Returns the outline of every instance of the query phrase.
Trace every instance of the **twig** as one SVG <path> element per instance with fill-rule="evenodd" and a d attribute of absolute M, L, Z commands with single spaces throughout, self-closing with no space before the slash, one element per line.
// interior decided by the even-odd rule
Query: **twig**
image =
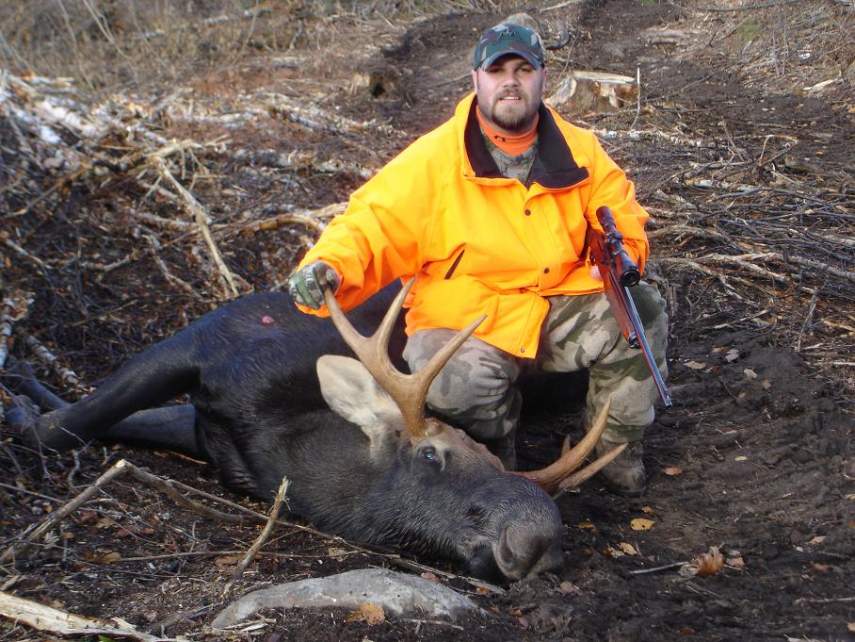
<path fill-rule="evenodd" d="M 267 522 L 256 540 L 248 550 L 245 556 L 237 566 L 231 580 L 226 586 L 223 592 L 224 594 L 228 593 L 232 583 L 238 579 L 243 573 L 271 534 L 283 502 L 287 503 L 286 495 L 289 482 L 288 477 L 283 477 L 272 507 L 269 518 Z"/>
<path fill-rule="evenodd" d="M 847 596 L 849 597 L 829 598 L 800 598 L 794 601 L 796 605 L 804 603 L 818 604 L 839 603 L 844 603 L 855 602 L 855 596 Z"/>
<path fill-rule="evenodd" d="M 17 292 L 13 295 L 2 300 L 2 311 L 0 311 L 0 369 L 4 369 L 9 350 L 9 340 L 12 334 L 14 323 L 27 317 L 29 313 L 29 308 L 33 301 L 32 295 L 21 292 Z"/>
<path fill-rule="evenodd" d="M 635 116 L 629 128 L 631 131 L 635 129 L 635 126 L 640 116 L 641 108 L 641 87 L 640 66 L 637 66 L 636 73 L 637 100 L 636 111 Z"/>
<path fill-rule="evenodd" d="M 0 563 L 10 561 L 16 553 L 24 550 L 35 540 L 48 532 L 108 483 L 115 477 L 126 473 L 128 464 L 125 460 L 120 460 L 104 473 L 89 487 L 56 511 L 52 513 L 38 526 L 21 538 L 19 542 L 14 543 L 6 549 L 0 557 Z"/>
<path fill-rule="evenodd" d="M 181 279 L 172 274 L 159 254 L 160 244 L 158 240 L 151 234 L 144 234 L 143 236 L 149 244 L 153 258 L 167 282 L 171 283 L 191 296 L 199 298 L 193 287 Z"/>
<path fill-rule="evenodd" d="M 643 569 L 628 571 L 632 575 L 636 575 L 649 574 L 673 569 L 683 567 L 690 562 L 676 562 L 660 566 Z"/>
<path fill-rule="evenodd" d="M 25 344 L 40 361 L 54 370 L 60 378 L 62 382 L 80 392 L 88 392 L 87 388 L 82 384 L 77 374 L 72 370 L 64 367 L 59 364 L 59 359 L 51 351 L 32 335 L 27 335 L 24 339 Z"/>
<path fill-rule="evenodd" d="M 803 337 L 813 317 L 815 311 L 819 290 L 817 290 L 812 296 L 808 307 L 808 311 L 803 322 L 796 341 L 795 348 L 796 353 L 801 352 L 802 342 Z"/>
<path fill-rule="evenodd" d="M 225 596 L 229 594 L 235 581 L 239 579 L 248 566 L 257 555 L 261 548 L 268 539 L 273 530 L 275 524 L 283 501 L 287 504 L 286 495 L 289 482 L 288 477 L 283 477 L 268 518 L 261 532 L 255 541 L 250 547 L 242 559 L 237 565 L 235 570 L 231 577 L 222 590 L 222 595 Z"/>
<path fill-rule="evenodd" d="M 151 159 L 161 176 L 168 181 L 184 200 L 185 204 L 193 215 L 202 235 L 208 246 L 213 259 L 230 290 L 231 296 L 237 297 L 239 293 L 232 274 L 224 262 L 213 238 L 208 223 L 209 217 L 199 202 L 176 180 L 160 157 L 152 156 Z"/>
<path fill-rule="evenodd" d="M 772 0 L 770 1 L 751 5 L 736 7 L 699 7 L 694 10 L 701 12 L 734 12 L 745 11 L 760 10 L 777 6 L 797 3 L 803 0 Z"/>
<path fill-rule="evenodd" d="M 5 238 L 5 234 L 0 234 L 0 239 L 2 239 L 4 245 L 17 254 L 31 261 L 43 270 L 47 270 L 47 265 L 39 258 L 28 252 L 9 238 Z"/>

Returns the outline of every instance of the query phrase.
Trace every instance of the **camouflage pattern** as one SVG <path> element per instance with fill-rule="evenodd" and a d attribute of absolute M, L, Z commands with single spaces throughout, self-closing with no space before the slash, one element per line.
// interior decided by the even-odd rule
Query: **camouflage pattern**
<path fill-rule="evenodd" d="M 532 368 L 550 372 L 569 372 L 589 368 L 590 377 L 586 405 L 586 415 L 593 418 L 611 394 L 612 400 L 608 423 L 603 439 L 619 443 L 641 440 L 644 429 L 654 420 L 654 404 L 658 394 L 639 350 L 630 348 L 622 336 L 603 293 L 586 295 L 549 297 L 551 308 L 543 329 L 538 357 L 533 361 L 516 358 L 474 337 L 467 340 L 432 383 L 427 399 L 428 406 L 448 421 L 465 429 L 471 436 L 486 443 L 497 455 L 506 459 L 498 450 L 512 445 L 519 419 L 522 401 L 516 382 L 522 370 Z M 643 282 L 630 289 L 660 370 L 667 377 L 665 358 L 668 324 L 664 301 L 654 286 Z M 446 329 L 431 329 L 415 332 L 408 340 L 403 354 L 412 371 L 420 368 L 456 333 Z"/>
<path fill-rule="evenodd" d="M 522 25 L 506 23 L 501 23 L 483 32 L 473 54 L 473 69 L 485 69 L 501 56 L 512 54 L 519 56 L 525 59 L 534 67 L 538 69 L 544 67 L 544 49 L 542 41 L 537 32 Z"/>
<path fill-rule="evenodd" d="M 537 363 L 539 369 L 549 372 L 567 372 L 588 368 L 590 375 L 586 404 L 587 417 L 594 418 L 611 394 L 612 398 L 607 428 L 603 438 L 616 443 L 641 440 L 644 429 L 654 420 L 654 404 L 658 395 L 640 350 L 628 347 L 603 293 L 582 296 L 552 297 L 550 312 L 544 325 Z M 666 351 L 668 322 L 664 301 L 656 288 L 642 281 L 630 290 L 656 361 L 663 377 L 667 377 Z"/>
<path fill-rule="evenodd" d="M 536 141 L 531 147 L 521 154 L 517 156 L 511 156 L 503 151 L 492 142 L 488 136 L 483 136 L 487 148 L 495 162 L 499 170 L 503 176 L 516 179 L 525 185 L 536 155 L 537 149 Z"/>

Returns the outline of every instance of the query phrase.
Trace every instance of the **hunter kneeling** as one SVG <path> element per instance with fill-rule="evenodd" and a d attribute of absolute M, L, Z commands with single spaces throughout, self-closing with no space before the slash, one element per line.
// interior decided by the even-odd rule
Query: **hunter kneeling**
<path fill-rule="evenodd" d="M 416 278 L 405 304 L 407 341 L 403 355 L 412 371 L 418 371 L 458 331 L 483 314 L 487 318 L 454 355 L 429 388 L 427 403 L 433 411 L 487 445 L 509 469 L 515 468 L 515 439 L 523 400 L 516 383 L 522 371 L 532 368 L 554 372 L 590 370 L 586 412 L 589 425 L 611 397 L 607 428 L 596 448 L 599 455 L 625 442 L 629 446 L 600 473 L 613 491 L 639 495 L 646 485 L 641 443 L 645 428 L 653 422 L 656 393 L 665 389 L 661 376 L 651 377 L 652 362 L 666 373 L 667 318 L 663 300 L 654 286 L 641 282 L 631 292 L 649 344 L 650 363 L 620 335 L 628 333 L 611 311 L 603 280 L 590 255 L 589 233 L 603 231 L 596 210 L 610 208 L 617 234 L 629 259 L 643 269 L 650 248 L 643 228 L 649 216 L 636 200 L 634 186 L 591 133 L 566 121 L 541 101 L 547 77 L 542 41 L 536 32 L 519 24 L 501 23 L 483 33 L 474 50 L 472 78 L 474 91 L 459 103 L 451 119 L 415 142 L 352 195 L 346 212 L 335 218 L 289 279 L 289 293 L 304 312 L 325 315 L 323 289 L 330 288 L 344 309 L 354 308 L 396 278 Z"/>

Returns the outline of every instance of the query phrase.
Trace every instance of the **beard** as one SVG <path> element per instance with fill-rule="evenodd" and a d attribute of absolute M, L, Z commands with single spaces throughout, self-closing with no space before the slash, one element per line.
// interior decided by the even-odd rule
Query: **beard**
<path fill-rule="evenodd" d="M 493 123 L 502 129 L 511 133 L 518 133 L 523 132 L 530 128 L 537 113 L 538 109 L 529 104 L 529 100 L 521 97 L 518 105 L 510 104 L 512 105 L 504 104 L 499 99 L 493 104 L 489 114 L 485 114 Z"/>

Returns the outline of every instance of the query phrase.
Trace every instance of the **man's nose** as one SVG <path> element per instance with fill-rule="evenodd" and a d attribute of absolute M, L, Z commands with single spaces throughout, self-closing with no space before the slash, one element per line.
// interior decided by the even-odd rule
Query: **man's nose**
<path fill-rule="evenodd" d="M 509 86 L 515 86 L 519 84 L 519 80 L 516 74 L 512 72 L 508 72 L 510 73 L 506 73 L 502 79 L 502 85 L 506 87 Z"/>

